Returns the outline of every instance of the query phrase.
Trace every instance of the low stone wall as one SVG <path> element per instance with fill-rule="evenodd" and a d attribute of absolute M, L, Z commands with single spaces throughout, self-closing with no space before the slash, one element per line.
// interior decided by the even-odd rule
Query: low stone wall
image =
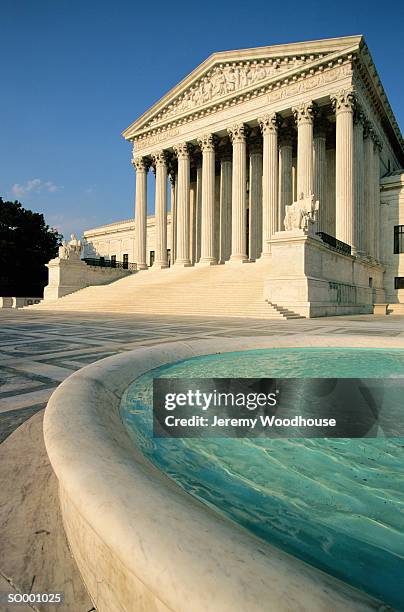
<path fill-rule="evenodd" d="M 57 258 L 50 261 L 47 265 L 49 272 L 49 281 L 44 291 L 44 297 L 45 301 L 57 299 L 74 292 L 89 286 L 107 284 L 133 273 L 131 271 L 120 268 L 113 268 L 87 265 L 85 262 L 79 259 L 65 259 Z"/>
<path fill-rule="evenodd" d="M 116 355 L 87 366 L 64 381 L 53 394 L 47 406 L 44 422 L 45 444 L 54 470 L 59 480 L 61 505 L 65 528 L 71 549 L 98 612 L 261 612 L 265 610 L 294 610 L 348 612 L 380 609 L 381 603 L 264 542 L 224 518 L 186 493 L 145 459 L 128 436 L 120 419 L 119 408 L 122 394 L 132 381 L 146 372 L 161 365 L 200 355 L 270 347 L 323 346 L 375 346 L 375 340 L 358 337 L 308 337 L 299 335 L 281 339 L 265 338 L 206 340 L 170 343 Z M 404 342 L 391 338 L 381 341 L 386 346 L 404 348 Z"/>
<path fill-rule="evenodd" d="M 37 297 L 0 297 L 0 308 L 20 308 L 31 305 L 40 303 L 43 298 Z"/>
<path fill-rule="evenodd" d="M 278 232 L 271 241 L 271 270 L 264 285 L 264 297 L 269 301 L 306 317 L 315 317 L 354 314 L 367 314 L 373 312 L 373 304 L 386 301 L 383 283 L 384 267 L 379 263 L 368 259 L 344 254 L 332 249 L 316 237 L 309 236 L 300 230 L 288 232 Z"/>

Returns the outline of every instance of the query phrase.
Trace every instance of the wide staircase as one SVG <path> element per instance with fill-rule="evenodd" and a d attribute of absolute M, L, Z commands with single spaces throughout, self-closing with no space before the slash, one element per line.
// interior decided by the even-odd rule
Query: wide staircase
<path fill-rule="evenodd" d="M 264 280 L 268 275 L 268 262 L 259 262 L 236 265 L 228 264 L 217 266 L 182 268 L 172 268 L 161 270 L 148 269 L 123 278 L 107 285 L 91 286 L 53 301 L 48 301 L 28 307 L 33 310 L 133 313 L 170 315 L 174 316 L 179 315 L 266 318 L 271 319 L 302 318 L 297 314 L 266 302 L 263 296 Z"/>

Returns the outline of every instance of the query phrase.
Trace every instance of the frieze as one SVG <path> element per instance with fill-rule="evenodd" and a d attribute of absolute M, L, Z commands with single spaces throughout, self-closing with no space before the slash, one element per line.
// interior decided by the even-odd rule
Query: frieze
<path fill-rule="evenodd" d="M 322 85 L 334 82 L 345 77 L 352 75 L 352 70 L 351 57 L 348 57 L 347 63 L 332 67 L 319 67 L 319 74 L 310 75 L 304 74 L 287 79 L 283 82 L 279 80 L 275 83 L 263 85 L 263 89 L 260 88 L 259 95 L 266 94 L 266 99 L 268 103 L 274 102 L 308 92 Z M 135 139 L 136 146 L 136 150 L 156 144 L 179 134 L 181 129 L 173 126 L 166 130 L 162 126 L 159 132 L 150 136 Z M 235 103 L 244 101 L 254 94 L 254 89 L 238 96 L 234 99 Z M 177 120 L 183 123 L 192 119 L 193 115 L 191 112 L 187 119 L 183 118 Z M 153 121 L 161 121 L 162 117 L 160 113 Z M 203 109 L 202 113 L 209 113 L 209 109 Z M 174 118 L 169 124 L 176 123 Z M 212 110 L 218 108 L 213 105 Z M 164 119 L 166 119 L 166 114 L 164 111 Z M 227 106 L 229 102 L 228 100 L 225 105 Z"/>
<path fill-rule="evenodd" d="M 268 103 L 274 102 L 310 91 L 324 84 L 330 83 L 348 76 L 352 75 L 352 68 L 350 64 L 345 64 L 313 76 L 309 76 L 291 84 L 287 84 L 271 92 L 267 96 Z"/>
<path fill-rule="evenodd" d="M 181 132 L 180 128 L 176 128 L 168 130 L 150 136 L 146 138 L 142 138 L 135 141 L 135 146 L 137 152 L 140 149 L 154 145 L 173 137 L 178 136 Z"/>

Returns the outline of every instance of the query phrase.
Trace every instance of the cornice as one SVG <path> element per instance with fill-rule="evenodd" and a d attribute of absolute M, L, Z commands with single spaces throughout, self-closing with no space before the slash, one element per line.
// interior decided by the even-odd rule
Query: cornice
<path fill-rule="evenodd" d="M 292 59 L 301 58 L 312 60 L 317 56 L 330 57 L 335 54 L 337 55 L 348 48 L 358 48 L 364 38 L 360 35 L 351 36 L 269 46 L 229 51 L 217 52 L 210 56 L 169 91 L 128 127 L 122 133 L 125 139 L 130 140 L 151 119 L 158 114 L 161 110 L 177 100 L 188 88 L 209 72 L 215 66 L 221 64 L 237 64 L 241 62 L 268 60 L 280 61 L 286 58 Z"/>
<path fill-rule="evenodd" d="M 367 45 L 363 40 L 360 46 L 359 53 L 355 55 L 354 64 L 354 88 L 362 87 L 365 89 L 366 97 L 371 104 L 375 113 L 380 119 L 381 125 L 383 129 L 389 137 L 394 151 L 398 158 L 400 163 L 404 166 L 404 139 L 390 104 Z M 360 85 L 356 79 L 356 74 L 360 79 Z"/>
<path fill-rule="evenodd" d="M 142 129 L 126 138 L 134 142 L 138 142 L 150 137 L 170 132 L 174 135 L 178 127 L 192 121 L 246 101 L 281 89 L 286 86 L 304 81 L 308 77 L 317 76 L 331 71 L 337 67 L 351 65 L 354 54 L 359 49 L 355 47 L 322 58 L 300 68 L 294 68 L 279 75 L 275 75 L 258 84 L 254 87 L 246 88 L 231 96 L 226 96 L 220 101 L 216 100 L 209 104 L 208 103 L 196 111 L 188 111 L 179 115 L 173 119 L 163 120 L 158 124 Z"/>
<path fill-rule="evenodd" d="M 108 236 L 115 233 L 123 232 L 129 230 L 133 230 L 135 226 L 135 222 L 134 218 L 130 218 L 125 220 L 119 221 L 94 228 L 87 230 L 83 232 L 83 239 L 94 238 L 100 238 Z M 146 219 L 148 226 L 153 226 L 155 223 L 155 215 L 148 215 Z M 171 222 L 171 212 L 167 212 L 167 222 Z"/>

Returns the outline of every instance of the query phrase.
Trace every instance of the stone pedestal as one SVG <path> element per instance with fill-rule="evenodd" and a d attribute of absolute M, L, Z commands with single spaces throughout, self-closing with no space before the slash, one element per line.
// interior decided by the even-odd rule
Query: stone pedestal
<path fill-rule="evenodd" d="M 48 284 L 44 290 L 44 300 L 54 300 L 79 290 L 87 286 L 87 264 L 78 258 L 77 260 L 56 258 L 48 262 L 49 277 Z"/>
<path fill-rule="evenodd" d="M 275 233 L 271 241 L 271 271 L 265 283 L 264 296 L 268 301 L 307 317 L 334 316 L 332 315 L 372 313 L 374 304 L 384 301 L 383 278 L 384 268 L 379 264 L 374 264 L 356 257 L 342 254 L 332 249 L 315 236 L 310 236 L 302 229 Z"/>
<path fill-rule="evenodd" d="M 389 304 L 388 303 L 385 303 L 381 304 L 374 304 L 373 313 L 374 315 L 383 316 L 387 315 L 388 313 L 388 308 Z"/>
<path fill-rule="evenodd" d="M 47 265 L 49 272 L 49 277 L 48 284 L 44 290 L 44 300 L 46 301 L 58 299 L 62 297 L 91 285 L 101 285 L 110 283 L 131 273 L 130 271 L 119 268 L 107 268 L 88 265 L 78 257 L 73 257 L 66 259 L 59 257 L 49 261 Z"/>

